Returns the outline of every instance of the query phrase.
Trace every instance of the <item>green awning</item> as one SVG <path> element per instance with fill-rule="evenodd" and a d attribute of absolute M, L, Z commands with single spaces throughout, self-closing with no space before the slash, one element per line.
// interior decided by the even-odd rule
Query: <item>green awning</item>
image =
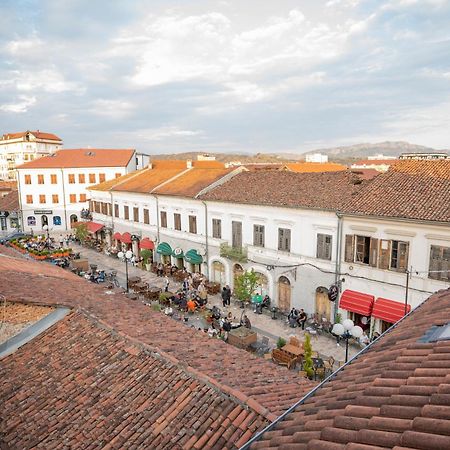
<path fill-rule="evenodd" d="M 172 254 L 172 250 L 171 246 L 167 243 L 166 242 L 162 242 L 158 245 L 157 249 L 157 253 L 165 256 L 169 256 Z"/>
<path fill-rule="evenodd" d="M 186 261 L 192 264 L 200 264 L 204 261 L 203 260 L 202 256 L 197 253 L 197 250 L 192 249 L 187 252 L 186 251 L 185 257 L 184 257 Z"/>
<path fill-rule="evenodd" d="M 178 247 L 172 251 L 172 256 L 176 258 L 180 258 L 180 259 L 184 258 L 184 253 L 182 249 Z"/>

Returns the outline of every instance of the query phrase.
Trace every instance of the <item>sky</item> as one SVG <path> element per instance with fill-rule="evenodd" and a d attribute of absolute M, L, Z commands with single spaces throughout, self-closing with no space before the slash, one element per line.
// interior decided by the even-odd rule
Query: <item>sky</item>
<path fill-rule="evenodd" d="M 314 149 L 365 142 L 406 141 L 441 149 L 450 148 L 450 0 L 166 0 L 0 0 L 0 134 L 35 129 L 55 133 L 63 139 L 65 147 L 127 147 L 151 154 L 190 151 L 232 152 L 304 152 Z"/>

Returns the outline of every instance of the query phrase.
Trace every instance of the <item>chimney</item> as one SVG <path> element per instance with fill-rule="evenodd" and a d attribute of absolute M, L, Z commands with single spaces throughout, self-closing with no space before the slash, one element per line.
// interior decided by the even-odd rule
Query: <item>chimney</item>
<path fill-rule="evenodd" d="M 149 169 L 153 169 L 153 165 L 152 162 L 149 162 L 147 168 Z"/>
<path fill-rule="evenodd" d="M 192 160 L 187 160 L 186 162 L 186 166 L 189 170 L 190 169 L 193 167 L 192 162 Z"/>

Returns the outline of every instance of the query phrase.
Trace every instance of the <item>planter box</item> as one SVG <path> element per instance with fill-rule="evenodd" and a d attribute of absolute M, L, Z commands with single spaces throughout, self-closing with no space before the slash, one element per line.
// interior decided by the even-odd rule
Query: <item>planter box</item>
<path fill-rule="evenodd" d="M 231 330 L 228 335 L 228 343 L 237 347 L 242 348 L 246 348 L 253 344 L 257 342 L 257 333 L 245 327 L 241 326 L 241 327 Z"/>
<path fill-rule="evenodd" d="M 87 272 L 89 269 L 89 261 L 85 259 L 78 259 L 80 260 L 75 260 L 71 261 L 71 268 L 77 269 L 82 271 Z"/>

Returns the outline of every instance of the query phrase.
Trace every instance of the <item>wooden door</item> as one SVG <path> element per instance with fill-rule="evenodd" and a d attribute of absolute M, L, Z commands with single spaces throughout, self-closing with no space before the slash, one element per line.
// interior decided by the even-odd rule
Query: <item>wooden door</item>
<path fill-rule="evenodd" d="M 316 292 L 315 307 L 316 305 L 315 311 L 318 316 L 322 318 L 326 318 L 330 322 L 331 316 L 331 303 L 328 297 L 328 292 L 324 289 L 318 289 Z"/>
<path fill-rule="evenodd" d="M 213 264 L 213 281 L 220 283 L 222 287 L 226 284 L 225 279 L 225 269 L 224 265 L 220 262 L 218 261 L 214 261 Z"/>
<path fill-rule="evenodd" d="M 278 281 L 278 306 L 281 311 L 289 312 L 291 308 L 291 286 L 289 280 L 285 277 L 280 277 Z"/>

